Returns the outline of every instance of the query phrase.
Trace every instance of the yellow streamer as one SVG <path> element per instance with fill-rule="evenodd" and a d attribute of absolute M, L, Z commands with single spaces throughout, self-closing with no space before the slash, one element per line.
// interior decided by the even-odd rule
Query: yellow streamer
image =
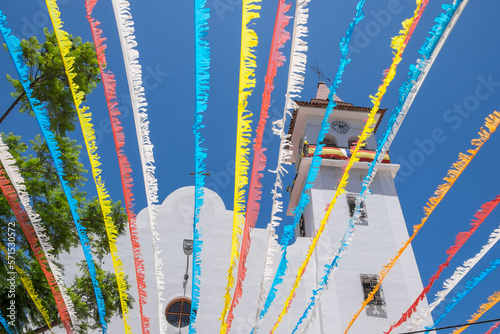
<path fill-rule="evenodd" d="M 446 183 L 439 185 L 433 195 L 429 200 L 424 208 L 424 212 L 425 216 L 421 219 L 421 223 L 413 227 L 413 234 L 403 245 L 389 264 L 385 265 L 379 275 L 379 282 L 369 294 L 365 301 L 363 302 L 361 307 L 349 323 L 345 333 L 347 332 L 366 305 L 373 299 L 375 294 L 381 286 L 382 282 L 404 251 L 412 241 L 428 219 L 430 215 L 441 201 L 458 178 L 476 155 L 481 148 L 500 124 L 500 113 L 495 111 L 487 117 L 485 123 L 487 130 L 482 127 L 478 133 L 480 138 L 471 140 L 471 144 L 477 148 L 467 150 L 470 155 L 460 153 L 458 161 L 454 163 L 444 179 Z"/>
<path fill-rule="evenodd" d="M 480 317 L 490 309 L 497 303 L 500 301 L 500 291 L 498 291 L 491 295 L 488 299 L 488 303 L 482 304 L 477 312 L 468 320 L 466 321 L 470 324 L 475 323 Z M 452 334 L 458 334 L 462 332 L 471 325 L 467 325 L 457 329 L 452 332 Z"/>
<path fill-rule="evenodd" d="M 30 297 L 39 311 L 42 316 L 47 324 L 50 330 L 52 329 L 48 311 L 43 305 L 39 297 L 34 288 L 32 281 L 22 269 L 16 265 L 14 265 L 16 272 L 22 277 L 20 277 L 23 284 Z M 6 261 L 9 262 L 9 258 L 8 253 L 4 245 L 0 243 L 0 249 L 4 254 Z"/>
<path fill-rule="evenodd" d="M 423 0 L 416 0 L 417 8 L 415 9 L 413 17 L 402 22 L 403 29 L 399 31 L 399 35 L 392 38 L 390 47 L 396 50 L 395 56 L 390 67 L 386 72 L 382 85 L 380 85 L 375 96 L 370 96 L 373 106 L 354 150 L 351 153 L 352 157 L 344 168 L 344 172 L 338 186 L 334 196 L 328 207 L 325 215 L 321 222 L 318 230 L 310 245 L 305 259 L 298 270 L 297 276 L 294 283 L 276 323 L 270 333 L 274 333 L 282 320 L 283 316 L 287 313 L 304 272 L 322 234 L 325 228 L 332 210 L 339 195 L 343 194 L 347 185 L 349 176 L 349 172 L 355 162 L 359 162 L 358 152 L 363 146 L 368 137 L 373 134 L 376 123 L 375 117 L 379 109 L 381 100 L 385 93 L 388 86 L 395 76 L 397 67 L 402 59 L 402 55 L 407 45 L 406 40 L 413 22 L 418 15 Z"/>
<path fill-rule="evenodd" d="M 254 53 L 256 47 L 258 43 L 258 37 L 254 30 L 248 28 L 250 21 L 260 16 L 258 12 L 261 0 L 243 0 L 242 9 L 242 24 L 239 81 L 238 109 L 235 170 L 233 225 L 230 266 L 227 277 L 228 281 L 224 298 L 224 307 L 221 316 L 221 333 L 225 333 L 227 325 L 224 320 L 231 304 L 231 290 L 235 285 L 234 271 L 237 265 L 240 254 L 239 249 L 239 240 L 243 231 L 245 207 L 245 190 L 243 189 L 248 183 L 248 172 L 249 164 L 248 157 L 250 150 L 249 146 L 251 142 L 251 121 L 252 113 L 246 109 L 248 101 L 247 100 L 252 93 L 255 86 L 254 71 L 256 67 L 256 57 Z"/>
<path fill-rule="evenodd" d="M 97 146 L 95 140 L 95 132 L 91 120 L 92 116 L 87 106 L 81 106 L 84 97 L 84 93 L 80 91 L 78 86 L 73 80 L 77 74 L 73 71 L 74 57 L 68 56 L 72 44 L 66 32 L 62 30 L 62 22 L 60 18 L 60 13 L 55 0 L 46 0 L 46 2 L 55 32 L 66 73 L 68 78 L 71 91 L 81 127 L 91 165 L 93 177 L 95 182 L 105 224 L 106 232 L 108 237 L 112 260 L 117 282 L 125 329 L 125 333 L 131 333 L 131 329 L 128 323 L 129 316 L 129 312 L 127 304 L 128 298 L 126 293 L 127 285 L 123 268 L 123 264 L 118 254 L 118 250 L 116 240 L 118 232 L 116 227 L 111 217 L 111 202 L 107 191 L 100 175 L 101 173 L 99 157 L 97 153 Z"/>

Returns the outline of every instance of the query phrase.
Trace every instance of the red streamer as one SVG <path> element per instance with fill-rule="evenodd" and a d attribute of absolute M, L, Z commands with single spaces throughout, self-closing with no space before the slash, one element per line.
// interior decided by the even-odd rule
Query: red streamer
<path fill-rule="evenodd" d="M 48 267 L 47 260 L 34 229 L 25 210 L 20 205 L 18 196 L 14 188 L 10 182 L 3 167 L 0 164 L 0 187 L 2 192 L 7 200 L 19 223 L 40 266 L 48 282 L 55 300 L 60 317 L 67 333 L 73 333 L 70 316 L 64 300 L 57 284 L 55 277 Z"/>
<path fill-rule="evenodd" d="M 266 149 L 262 147 L 263 134 L 267 121 L 271 98 L 271 94 L 274 88 L 273 82 L 277 72 L 277 68 L 283 65 L 285 57 L 279 49 L 283 46 L 290 37 L 289 33 L 284 30 L 288 23 L 290 18 L 284 14 L 291 8 L 291 4 L 285 4 L 285 0 L 280 0 L 278 6 L 266 76 L 259 122 L 256 131 L 256 136 L 253 147 L 254 151 L 254 155 L 251 174 L 248 199 L 244 229 L 242 240 L 241 253 L 238 268 L 238 275 L 231 305 L 226 321 L 226 333 L 229 333 L 234 316 L 233 312 L 242 294 L 242 285 L 245 279 L 247 269 L 245 265 L 251 242 L 250 234 L 250 230 L 254 228 L 257 220 L 260 208 L 261 191 L 262 185 L 260 180 L 263 176 L 262 172 L 265 168 L 267 159 L 264 153 Z"/>
<path fill-rule="evenodd" d="M 491 327 L 485 334 L 492 334 L 493 330 L 500 326 L 500 321 L 498 322 Z"/>
<path fill-rule="evenodd" d="M 458 233 L 456 237 L 454 245 L 449 248 L 446 252 L 449 256 L 445 262 L 441 264 L 435 274 L 429 279 L 429 283 L 423 290 L 407 311 L 403 314 L 397 323 L 393 324 L 387 332 L 384 332 L 387 334 L 408 320 L 416 310 L 419 303 L 431 289 L 434 283 L 440 276 L 444 268 L 448 267 L 449 263 L 457 252 L 488 216 L 496 207 L 500 202 L 500 194 L 495 199 L 482 205 L 480 209 L 476 212 L 472 221 L 470 230 L 468 231 Z"/>
<path fill-rule="evenodd" d="M 105 54 L 106 45 L 103 42 L 107 39 L 102 36 L 103 31 L 99 28 L 100 22 L 91 17 L 93 9 L 98 0 L 85 0 L 87 13 L 87 18 L 90 24 L 103 84 L 107 105 L 112 126 L 112 130 L 119 164 L 121 179 L 129 225 L 129 229 L 132 245 L 139 298 L 139 302 L 142 330 L 144 334 L 149 333 L 149 319 L 144 313 L 144 309 L 147 299 L 144 262 L 140 248 L 137 226 L 136 215 L 133 210 L 133 203 L 134 199 L 132 190 L 133 184 L 133 180 L 131 175 L 132 169 L 126 155 L 122 148 L 125 144 L 125 137 L 121 123 L 118 118 L 121 114 L 117 108 L 116 83 L 114 74 L 110 71 L 104 71 L 107 64 Z"/>

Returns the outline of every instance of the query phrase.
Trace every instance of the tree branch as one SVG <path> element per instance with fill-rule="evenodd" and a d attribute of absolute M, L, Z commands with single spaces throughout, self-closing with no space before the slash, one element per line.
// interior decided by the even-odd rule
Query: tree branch
<path fill-rule="evenodd" d="M 34 330 L 34 333 L 37 334 L 42 334 L 50 330 L 48 325 L 46 325 L 44 326 Z M 52 328 L 57 326 L 61 324 L 62 322 L 60 318 L 54 320 L 51 325 Z"/>

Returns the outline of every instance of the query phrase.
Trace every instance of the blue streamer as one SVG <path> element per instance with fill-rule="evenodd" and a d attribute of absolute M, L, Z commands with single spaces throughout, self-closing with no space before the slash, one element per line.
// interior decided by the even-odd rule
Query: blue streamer
<path fill-rule="evenodd" d="M 341 38 L 340 46 L 341 56 L 339 68 L 332 85 L 328 96 L 329 102 L 323 119 L 321 124 L 321 128 L 318 135 L 316 147 L 303 191 L 302 191 L 298 205 L 294 210 L 294 220 L 293 224 L 285 226 L 283 234 L 280 242 L 283 253 L 280 262 L 279 267 L 276 273 L 264 306 L 259 315 L 259 320 L 264 317 L 276 296 L 277 289 L 277 285 L 283 281 L 283 277 L 287 268 L 288 261 L 286 259 L 286 250 L 290 241 L 295 235 L 295 230 L 299 223 L 301 215 L 308 204 L 310 199 L 306 191 L 312 187 L 319 172 L 322 160 L 321 155 L 324 144 L 321 143 L 329 129 L 328 119 L 336 105 L 334 98 L 338 85 L 342 82 L 341 78 L 346 66 L 351 61 L 347 57 L 349 51 L 348 47 L 353 33 L 354 27 L 364 18 L 362 10 L 365 0 L 361 0 L 356 6 L 357 12 L 354 20 L 350 24 L 345 37 Z"/>
<path fill-rule="evenodd" d="M 201 146 L 204 140 L 199 130 L 205 127 L 202 123 L 203 115 L 207 108 L 209 93 L 210 47 L 206 38 L 209 27 L 208 22 L 210 15 L 210 10 L 206 6 L 206 0 L 194 0 L 195 12 L 194 16 L 195 24 L 195 53 L 196 99 L 195 122 L 193 128 L 193 132 L 195 136 L 195 197 L 193 227 L 193 257 L 191 311 L 189 329 L 190 334 L 196 333 L 195 325 L 197 312 L 199 307 L 201 266 L 201 261 L 200 254 L 203 242 L 200 234 L 198 230 L 198 225 L 200 217 L 200 210 L 204 203 L 205 169 L 206 148 Z"/>
<path fill-rule="evenodd" d="M 11 29 L 6 27 L 6 18 L 0 10 L 0 29 L 2 33 L 10 54 L 13 60 L 21 82 L 25 91 L 45 139 L 57 171 L 73 217 L 80 240 L 88 267 L 93 285 L 97 303 L 101 325 L 104 334 L 107 332 L 107 324 L 105 320 L 105 306 L 102 292 L 98 282 L 94 259 L 91 252 L 90 243 L 85 227 L 81 225 L 78 213 L 78 203 L 73 197 L 68 182 L 64 179 L 65 173 L 64 173 L 60 150 L 54 134 L 50 129 L 50 121 L 44 105 L 33 96 L 28 75 L 28 69 L 23 60 L 21 45 L 19 39 L 15 36 L 11 35 Z"/>
<path fill-rule="evenodd" d="M 454 297 L 451 302 L 447 304 L 445 308 L 445 312 L 435 321 L 433 325 L 424 327 L 427 329 L 426 334 L 428 334 L 432 329 L 436 327 L 439 322 L 462 300 L 465 296 L 496 268 L 500 263 L 500 258 L 499 258 L 489 264 L 491 266 L 482 272 L 477 276 L 466 283 L 465 288 Z"/>
<path fill-rule="evenodd" d="M 449 5 L 443 4 L 442 7 L 446 12 L 441 14 L 434 20 L 436 23 L 429 32 L 430 35 L 419 50 L 422 57 L 417 60 L 417 65 L 411 64 L 407 79 L 402 85 L 399 90 L 400 95 L 399 100 L 399 104 L 392 112 L 388 124 L 387 129 L 382 137 L 378 142 L 378 145 L 373 162 L 370 163 L 367 175 L 363 181 L 362 188 L 359 195 L 361 203 L 365 199 L 370 183 L 370 175 L 373 173 L 379 158 L 382 154 L 383 149 L 389 137 L 399 118 L 405 114 L 402 109 L 415 83 L 422 72 L 423 65 L 428 60 L 458 7 L 464 0 L 458 0 L 455 4 Z M 357 204 L 354 213 L 349 222 L 349 224 L 336 255 L 330 264 L 325 265 L 325 274 L 320 281 L 318 290 L 313 290 L 313 295 L 309 304 L 293 330 L 292 334 L 296 332 L 300 324 L 307 318 L 309 313 L 317 303 L 319 293 L 328 285 L 330 277 L 332 271 L 338 267 L 338 263 L 346 249 L 354 233 L 355 223 L 356 217 L 359 215 L 360 205 Z"/>
<path fill-rule="evenodd" d="M 15 334 L 10 327 L 8 322 L 7 321 L 3 316 L 1 312 L 0 313 L 0 322 L 4 327 L 8 334 Z M 1 16 L 1 12 L 0 10 L 0 14 Z"/>

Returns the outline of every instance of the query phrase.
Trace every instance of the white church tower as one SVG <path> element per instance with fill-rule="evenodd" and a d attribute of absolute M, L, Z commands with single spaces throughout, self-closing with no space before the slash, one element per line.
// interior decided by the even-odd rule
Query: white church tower
<path fill-rule="evenodd" d="M 390 163 L 390 157 L 386 155 L 370 188 L 371 192 L 361 207 L 361 222 L 356 226 L 353 239 L 341 261 L 328 291 L 323 294 L 317 320 L 318 333 L 343 333 L 347 325 L 374 285 L 378 283 L 378 274 L 408 238 L 407 226 L 400 205 L 394 181 L 399 165 Z M 304 212 L 298 233 L 306 239 L 313 236 L 325 214 L 325 210 L 333 197 L 339 180 L 343 173 L 342 167 L 349 156 L 352 143 L 357 141 L 371 108 L 353 106 L 334 96 L 337 105 L 328 120 L 330 127 L 325 139 L 320 170 L 314 185 L 309 193 L 311 201 Z M 411 244 L 383 282 L 381 290 L 360 315 L 349 332 L 354 334 L 373 333 L 382 333 L 390 327 L 412 303 L 423 288 Z M 291 158 L 296 167 L 296 177 L 291 191 L 288 215 L 297 206 L 311 163 L 320 127 L 328 102 L 329 89 L 324 83 L 319 82 L 316 97 L 309 102 L 297 102 L 299 107 L 294 113 L 289 130 L 291 137 L 293 154 Z M 324 264 L 329 263 L 339 247 L 354 209 L 354 199 L 361 190 L 361 183 L 367 173 L 369 162 L 373 160 L 377 143 L 372 135 L 358 154 L 360 160 L 351 169 L 346 194 L 339 196 L 332 212 L 326 229 L 321 238 L 314 257 L 307 270 L 315 271 L 316 281 L 320 280 L 324 274 Z M 377 115 L 376 131 L 386 110 L 381 108 Z M 428 306 L 425 299 L 419 307 Z M 394 332 L 401 332 L 402 327 Z"/>
<path fill-rule="evenodd" d="M 377 275 L 409 236 L 394 184 L 394 179 L 399 167 L 386 157 L 371 187 L 371 194 L 367 196 L 363 209 L 364 216 L 347 251 L 341 260 L 329 289 L 323 293 L 317 312 L 317 319 L 307 333 L 316 334 L 343 334 L 350 320 L 361 305 L 366 295 L 377 281 Z M 296 276 L 297 270 L 304 259 L 314 234 L 333 196 L 352 142 L 356 141 L 370 109 L 354 106 L 335 97 L 337 104 L 329 121 L 331 126 L 325 140 L 324 158 L 316 181 L 310 192 L 311 201 L 305 210 L 295 242 L 287 248 L 288 269 L 283 283 L 279 285 L 277 295 L 260 328 L 259 333 L 269 333 L 282 309 Z M 159 207 L 159 231 L 165 275 L 165 288 L 161 296 L 165 301 L 165 309 L 161 312 L 168 322 L 168 334 L 188 333 L 191 287 L 192 258 L 189 252 L 189 241 L 192 237 L 194 187 L 184 187 L 170 194 Z M 232 220 L 232 212 L 226 209 L 222 199 L 207 188 L 199 224 L 203 246 L 201 254 L 201 278 L 200 298 L 196 324 L 197 332 L 203 334 L 220 333 L 220 318 L 230 259 Z M 347 227 L 353 206 L 351 197 L 359 192 L 376 144 L 373 135 L 360 153 L 363 161 L 357 162 L 351 170 L 347 193 L 339 198 L 324 232 L 302 279 L 291 306 L 275 333 L 290 334 L 309 303 L 313 291 L 324 274 L 324 265 L 331 262 Z M 397 320 L 422 290 L 422 284 L 412 249 L 408 248 L 383 283 L 381 291 L 348 331 L 353 334 L 381 333 Z M 297 173 L 290 195 L 289 213 L 297 204 L 311 161 L 311 156 L 327 103 L 328 89 L 324 83 L 319 83 L 317 96 L 309 102 L 298 102 L 299 107 L 294 113 L 290 128 L 293 153 L 292 157 Z M 235 311 L 235 316 L 230 333 L 249 334 L 255 322 L 266 255 L 268 230 L 256 228 L 251 233 L 252 244 L 247 261 L 247 276 L 243 286 L 243 295 Z M 158 315 L 154 277 L 154 261 L 151 256 L 146 258 L 146 276 L 148 280 L 148 314 Z M 146 243 L 149 234 L 147 210 L 143 210 L 138 216 L 144 250 L 151 246 Z M 157 318 L 150 321 L 152 333 L 159 333 Z M 385 110 L 381 110 L 378 116 L 380 121 Z M 269 219 L 262 212 L 259 219 Z M 276 268 L 280 256 L 279 251 L 275 263 Z M 420 307 L 428 305 L 424 300 Z"/>

